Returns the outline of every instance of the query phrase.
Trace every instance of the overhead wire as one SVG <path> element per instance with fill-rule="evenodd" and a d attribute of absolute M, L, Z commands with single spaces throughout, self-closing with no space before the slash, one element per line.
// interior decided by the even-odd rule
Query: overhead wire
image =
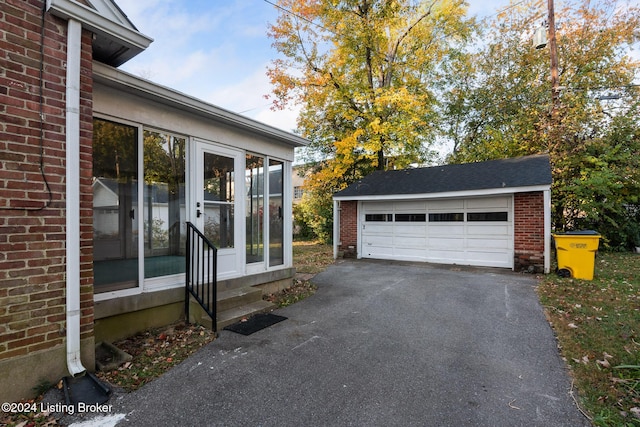
<path fill-rule="evenodd" d="M 44 105 L 44 62 L 45 54 L 44 50 L 45 32 L 46 4 L 42 7 L 41 20 L 40 43 L 40 49 L 39 53 L 40 57 L 39 82 L 39 166 L 39 170 L 43 180 L 46 189 L 47 199 L 42 206 L 34 207 L 6 206 L 0 206 L 0 210 L 23 211 L 41 211 L 49 207 L 53 199 L 52 191 L 45 172 L 44 157 L 44 137 L 45 133 L 44 126 L 45 122 Z"/>

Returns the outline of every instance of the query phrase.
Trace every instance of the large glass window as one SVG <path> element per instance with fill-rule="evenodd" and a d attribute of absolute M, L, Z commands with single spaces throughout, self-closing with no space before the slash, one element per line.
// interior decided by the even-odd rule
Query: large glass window
<path fill-rule="evenodd" d="M 273 160 L 269 160 L 269 266 L 283 265 L 284 261 L 283 241 L 284 237 L 283 222 L 283 162 Z"/>
<path fill-rule="evenodd" d="M 467 221 L 472 222 L 501 222 L 508 221 L 508 212 L 471 212 L 467 214 Z"/>
<path fill-rule="evenodd" d="M 234 159 L 232 158 L 208 152 L 204 152 L 204 186 L 203 190 L 204 210 L 204 234 L 218 249 L 234 248 Z"/>
<path fill-rule="evenodd" d="M 140 214 L 137 201 L 138 167 L 138 137 L 137 128 L 100 119 L 93 119 L 93 221 L 94 269 L 94 292 L 102 292 L 128 288 L 138 286 L 138 224 L 137 219 Z"/>
<path fill-rule="evenodd" d="M 263 229 L 264 207 L 264 158 L 253 155 L 246 155 L 245 183 L 246 197 L 246 261 L 248 264 L 264 261 L 264 233 Z"/>
<path fill-rule="evenodd" d="M 461 213 L 429 213 L 429 222 L 464 222 L 464 214 L 460 212 Z"/>
<path fill-rule="evenodd" d="M 144 208 L 144 228 L 145 278 L 155 277 L 173 274 L 184 273 L 185 269 L 184 252 L 186 233 L 185 192 L 185 156 L 186 142 L 185 138 L 159 132 L 145 130 L 143 147 L 144 159 L 144 188 L 143 192 Z"/>

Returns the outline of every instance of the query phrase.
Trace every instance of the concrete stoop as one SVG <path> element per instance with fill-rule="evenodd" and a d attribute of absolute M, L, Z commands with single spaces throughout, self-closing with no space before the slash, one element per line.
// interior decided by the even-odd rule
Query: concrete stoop
<path fill-rule="evenodd" d="M 234 323 L 258 313 L 268 312 L 275 308 L 275 304 L 262 300 L 262 289 L 251 287 L 243 287 L 218 292 L 217 305 L 217 315 L 216 330 L 220 331 L 226 326 Z M 212 320 L 195 299 L 191 296 L 190 303 L 190 322 L 198 323 L 208 328 L 213 329 Z"/>
<path fill-rule="evenodd" d="M 255 314 L 269 312 L 276 308 L 275 304 L 262 299 L 262 295 L 273 293 L 289 287 L 296 273 L 295 268 L 287 268 L 279 270 L 271 271 L 242 277 L 222 280 L 217 283 L 217 332 L 225 327 Z M 212 329 L 212 320 L 194 299 L 190 297 L 190 322 L 195 322 Z"/>

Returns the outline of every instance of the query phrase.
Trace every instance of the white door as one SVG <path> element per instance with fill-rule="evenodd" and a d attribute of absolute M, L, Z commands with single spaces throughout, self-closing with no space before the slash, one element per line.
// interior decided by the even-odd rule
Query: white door
<path fill-rule="evenodd" d="M 513 268 L 513 222 L 512 195 L 496 197 L 418 201 L 376 202 L 363 202 L 359 220 L 360 226 L 360 253 L 362 257 L 368 258 L 434 262 L 435 263 Z"/>
<path fill-rule="evenodd" d="M 218 249 L 217 256 L 218 279 L 222 279 L 239 276 L 242 272 L 242 261 L 241 252 L 243 239 L 242 234 L 242 213 L 237 209 L 237 205 L 243 202 L 237 198 L 242 196 L 244 166 L 241 162 L 243 158 L 241 152 L 232 150 L 201 141 L 196 141 L 196 162 L 194 186 L 195 214 L 194 222 L 198 228 Z"/>

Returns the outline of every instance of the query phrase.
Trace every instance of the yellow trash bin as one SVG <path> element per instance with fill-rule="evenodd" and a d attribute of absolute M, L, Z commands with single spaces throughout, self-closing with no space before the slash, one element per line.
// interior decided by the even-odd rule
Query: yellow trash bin
<path fill-rule="evenodd" d="M 566 270 L 570 273 L 571 277 L 578 279 L 592 280 L 594 275 L 595 255 L 598 249 L 600 236 L 596 231 L 578 231 L 562 234 L 553 234 L 557 255 L 558 271 Z"/>

